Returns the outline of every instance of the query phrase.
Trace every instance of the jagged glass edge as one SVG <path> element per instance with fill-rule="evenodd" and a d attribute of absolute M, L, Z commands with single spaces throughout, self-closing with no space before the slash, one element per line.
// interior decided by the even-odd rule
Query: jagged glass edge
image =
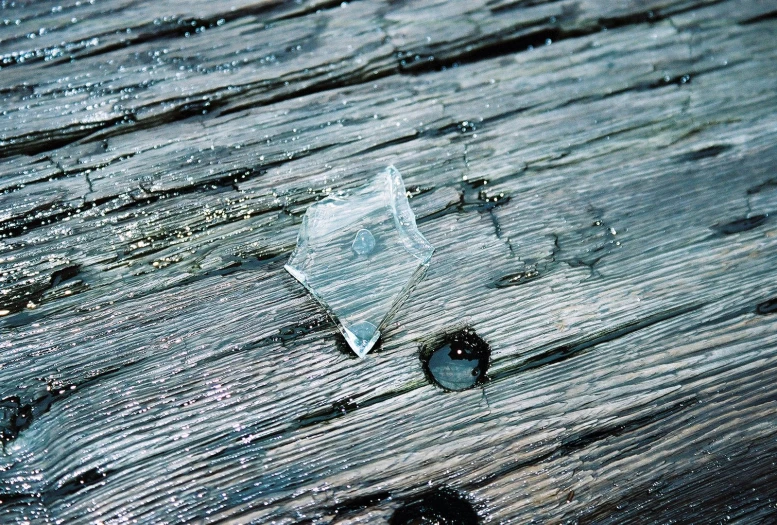
<path fill-rule="evenodd" d="M 395 226 L 404 235 L 400 236 L 409 252 L 425 264 L 429 262 L 434 249 L 417 228 L 415 216 L 410 207 L 404 183 L 400 173 L 394 166 L 390 164 L 384 172 L 388 177 L 390 204 L 393 214 Z M 404 217 L 408 224 L 403 224 L 402 217 Z"/>
<path fill-rule="evenodd" d="M 420 281 L 427 270 L 434 248 L 420 232 L 417 228 L 415 216 L 409 204 L 404 183 L 400 173 L 394 166 L 390 164 L 383 173 L 387 175 L 388 193 L 395 226 L 403 235 L 399 235 L 406 248 L 415 257 L 420 260 L 420 264 L 404 287 L 397 295 L 388 311 L 372 337 L 361 351 L 354 346 L 353 342 L 357 337 L 342 324 L 328 303 L 309 286 L 303 273 L 294 268 L 291 263 L 297 255 L 301 240 L 307 236 L 308 226 L 308 211 L 303 217 L 301 226 L 297 236 L 296 245 L 288 261 L 283 268 L 302 284 L 305 288 L 322 306 L 346 340 L 351 348 L 358 357 L 363 359 L 374 346 L 381 334 L 383 329 L 396 313 L 401 305 L 408 297 L 413 287 Z M 315 214 L 316 206 L 327 201 L 343 201 L 344 199 L 334 195 L 330 195 L 318 203 L 313 204 L 308 210 Z M 400 214 L 404 216 L 408 224 L 403 224 L 400 218 Z"/>

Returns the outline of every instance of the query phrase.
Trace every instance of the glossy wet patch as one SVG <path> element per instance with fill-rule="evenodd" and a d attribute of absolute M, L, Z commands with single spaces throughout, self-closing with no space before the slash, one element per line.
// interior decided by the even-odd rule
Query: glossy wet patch
<path fill-rule="evenodd" d="M 390 520 L 390 525 L 423 525 L 427 524 L 454 525 L 474 525 L 479 523 L 479 517 L 472 504 L 464 497 L 456 492 L 449 489 L 436 489 L 419 496 L 396 509 Z"/>
<path fill-rule="evenodd" d="M 455 332 L 445 334 L 422 345 L 420 356 L 425 374 L 429 380 L 446 390 L 453 391 L 465 390 L 485 381 L 490 358 L 490 346 L 469 327 Z"/>

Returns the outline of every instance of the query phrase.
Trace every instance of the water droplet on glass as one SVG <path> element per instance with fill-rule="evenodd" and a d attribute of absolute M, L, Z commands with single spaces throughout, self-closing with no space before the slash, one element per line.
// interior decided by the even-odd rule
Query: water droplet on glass
<path fill-rule="evenodd" d="M 366 229 L 360 229 L 357 233 L 352 244 L 352 248 L 355 253 L 359 255 L 367 255 L 371 253 L 375 247 L 376 242 L 374 237 L 370 231 Z"/>
<path fill-rule="evenodd" d="M 423 274 L 430 260 L 433 249 L 416 227 L 415 216 L 410 208 L 401 174 L 393 166 L 380 173 L 367 187 L 331 194 L 309 208 L 304 217 L 297 241 L 297 246 L 285 268 L 308 289 L 336 322 L 352 350 L 361 358 L 376 344 L 383 327 Z"/>

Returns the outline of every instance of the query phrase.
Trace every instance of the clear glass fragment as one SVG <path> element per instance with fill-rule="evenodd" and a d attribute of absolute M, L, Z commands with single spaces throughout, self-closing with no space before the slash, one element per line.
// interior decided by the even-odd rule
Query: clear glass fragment
<path fill-rule="evenodd" d="M 364 357 L 376 343 L 383 328 L 427 268 L 434 249 L 417 229 L 414 215 L 409 205 L 403 181 L 398 171 L 391 165 L 364 187 L 331 195 L 309 207 L 303 219 L 295 250 L 285 267 L 288 272 L 303 284 L 335 320 L 349 345 L 359 357 Z"/>

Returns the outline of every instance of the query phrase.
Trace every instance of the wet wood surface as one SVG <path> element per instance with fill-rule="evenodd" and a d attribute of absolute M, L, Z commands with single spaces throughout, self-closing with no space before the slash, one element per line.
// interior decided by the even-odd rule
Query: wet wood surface
<path fill-rule="evenodd" d="M 777 174 L 777 3 L 771 0 L 492 0 L 328 2 L 215 1 L 16 1 L 0 7 L 0 520 L 4 523 L 376 523 L 403 523 L 423 502 L 437 501 L 464 522 L 505 523 L 777 523 Z M 356 359 L 319 306 L 284 269 L 307 206 L 333 191 L 359 186 L 390 163 L 402 171 L 420 230 L 436 249 L 430 268 L 367 359 Z M 419 355 L 430 339 L 466 327 L 491 347 L 487 380 L 466 391 L 449 392 L 430 382 Z"/>

